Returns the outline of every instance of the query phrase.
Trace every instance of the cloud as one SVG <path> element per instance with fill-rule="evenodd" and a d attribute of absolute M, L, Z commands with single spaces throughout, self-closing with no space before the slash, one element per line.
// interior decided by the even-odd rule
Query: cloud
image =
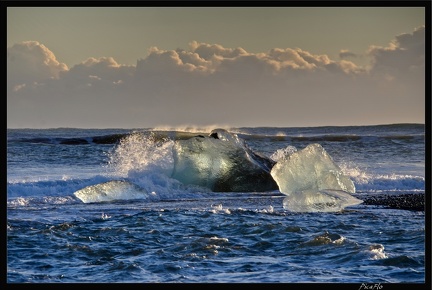
<path fill-rule="evenodd" d="M 44 126 L 59 127 L 148 127 L 160 125 L 181 125 L 188 124 L 205 125 L 222 123 L 237 126 L 290 126 L 332 124 L 355 124 L 360 122 L 389 123 L 397 117 L 399 121 L 421 120 L 424 115 L 424 48 L 424 26 L 411 33 L 398 35 L 387 47 L 371 46 L 367 53 L 374 60 L 368 69 L 345 59 L 355 54 L 341 49 L 340 60 L 333 60 L 328 55 L 313 54 L 299 48 L 275 48 L 266 52 L 252 53 L 240 47 L 228 48 L 218 44 L 191 42 L 188 49 L 164 50 L 154 47 L 150 48 L 146 57 L 138 60 L 135 66 L 120 65 L 113 57 L 92 57 L 70 68 L 58 61 L 50 50 L 38 42 L 23 42 L 8 48 L 8 89 L 7 93 L 8 127 Z"/>
<path fill-rule="evenodd" d="M 415 78 L 424 74 L 425 64 L 425 27 L 421 26 L 412 33 L 406 33 L 398 35 L 395 38 L 387 47 L 371 46 L 368 51 L 368 54 L 373 58 L 371 72 L 375 74 L 384 75 L 390 80 L 398 79 L 407 77 L 407 74 L 415 74 Z"/>
<path fill-rule="evenodd" d="M 81 63 L 74 66 L 67 71 L 63 71 L 60 73 L 58 82 L 66 85 L 70 87 L 81 87 L 84 83 L 91 86 L 102 83 L 109 88 L 115 85 L 120 84 L 133 78 L 136 69 L 132 66 L 126 66 L 118 64 L 112 57 L 105 57 L 95 58 L 91 57 Z"/>
<path fill-rule="evenodd" d="M 350 58 L 353 57 L 357 57 L 357 54 L 353 53 L 348 50 L 341 50 L 339 54 L 339 58 L 342 59 Z"/>
<path fill-rule="evenodd" d="M 210 60 L 213 56 L 217 56 L 225 58 L 233 58 L 242 55 L 246 55 L 247 53 L 244 49 L 239 47 L 234 49 L 230 48 L 225 48 L 222 46 L 217 44 L 213 44 L 199 43 L 196 41 L 192 41 L 189 45 L 192 52 L 196 53 L 202 58 L 206 60 Z"/>
<path fill-rule="evenodd" d="M 58 78 L 60 72 L 67 71 L 68 67 L 64 63 L 60 63 L 56 58 L 53 52 L 43 45 L 36 41 L 27 41 L 18 43 L 7 49 L 7 65 L 8 87 L 12 87 L 16 90 L 25 87 L 25 84 L 31 82 L 38 82 L 53 78 Z"/>

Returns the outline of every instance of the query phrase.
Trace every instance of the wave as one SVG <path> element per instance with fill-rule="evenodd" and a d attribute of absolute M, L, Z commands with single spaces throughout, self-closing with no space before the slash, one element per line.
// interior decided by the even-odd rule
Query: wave
<path fill-rule="evenodd" d="M 109 135 L 86 137 L 76 137 L 70 138 L 54 137 L 50 138 L 46 137 L 26 138 L 21 138 L 8 140 L 8 142 L 17 142 L 36 143 L 51 144 L 74 145 L 97 144 L 115 144 L 130 134 L 110 134 Z"/>
<path fill-rule="evenodd" d="M 216 195 L 207 188 L 194 185 L 185 185 L 178 181 L 169 177 L 165 174 L 160 172 L 136 171 L 131 171 L 128 177 L 124 177 L 116 175 L 96 176 L 85 179 L 55 180 L 45 181 L 47 180 L 30 182 L 24 181 L 20 182 L 16 181 L 7 183 L 7 205 L 11 207 L 24 206 L 31 206 L 43 204 L 83 203 L 73 194 L 88 187 L 116 181 L 120 183 L 125 182 L 129 182 L 148 193 L 147 196 L 140 196 L 133 190 L 123 190 L 119 191 L 113 187 L 113 195 L 118 195 L 121 200 L 146 199 L 154 201 L 165 200 L 178 200 L 192 198 L 196 199 L 212 197 Z"/>
<path fill-rule="evenodd" d="M 356 192 L 400 192 L 405 191 L 420 192 L 425 191 L 425 179 L 423 176 L 396 174 L 377 174 L 369 173 L 362 171 L 357 168 L 347 169 L 346 167 L 343 171 L 350 176 L 354 183 L 356 187 Z"/>
<path fill-rule="evenodd" d="M 362 126 L 341 126 L 303 127 L 241 127 L 237 128 L 224 125 L 194 126 L 189 125 L 179 126 L 161 126 L 153 128 L 131 129 L 118 129 L 114 130 L 104 129 L 33 129 L 8 129 L 7 133 L 8 137 L 8 142 L 20 142 L 50 144 L 71 145 L 112 144 L 117 144 L 122 140 L 132 134 L 138 133 L 153 134 L 159 138 L 169 138 L 173 140 L 178 140 L 187 139 L 199 135 L 208 135 L 213 129 L 224 129 L 232 133 L 236 134 L 245 141 L 266 141 L 275 142 L 279 141 L 298 142 L 372 142 L 377 140 L 408 141 L 423 141 L 425 137 L 425 124 L 390 124 L 388 125 Z M 59 134 L 68 134 L 63 136 Z"/>
<path fill-rule="evenodd" d="M 199 126 L 192 125 L 170 126 L 158 126 L 153 128 L 152 131 L 159 132 L 164 132 L 169 131 L 173 132 L 194 133 L 209 133 L 213 130 L 217 128 L 226 129 L 224 130 L 230 131 L 233 129 L 231 126 L 225 125 L 221 125 L 213 124 L 215 125 Z"/>
<path fill-rule="evenodd" d="M 78 200 L 78 199 L 72 196 L 46 196 L 42 197 L 20 197 L 13 199 L 8 200 L 7 203 L 8 207 L 27 207 L 45 205 L 51 205 L 74 204 L 78 204 L 82 202 Z"/>
<path fill-rule="evenodd" d="M 287 142 L 356 142 L 354 141 L 370 142 L 382 140 L 403 141 L 420 141 L 424 140 L 425 136 L 424 134 L 387 135 L 383 136 L 373 135 L 367 135 L 343 134 L 314 135 L 308 136 L 288 135 L 282 132 L 274 134 L 254 134 L 236 133 L 239 137 L 246 141 L 264 141 L 275 142 L 280 141 Z M 7 142 L 19 142 L 34 143 L 53 144 L 66 145 L 117 144 L 122 140 L 135 133 L 114 134 L 99 136 L 64 138 L 49 138 L 45 137 L 27 138 L 11 139 Z M 167 138 L 174 140 L 183 140 L 202 135 L 207 135 L 209 132 L 201 131 L 194 132 L 182 131 L 153 131 L 145 131 L 144 133 L 152 133 L 160 139 Z"/>
<path fill-rule="evenodd" d="M 106 176 L 102 176 L 98 175 L 88 179 L 55 180 L 38 180 L 29 182 L 25 180 L 21 181 L 15 181 L 7 183 L 7 194 L 8 198 L 25 197 L 29 197 L 60 196 L 65 196 L 72 195 L 73 192 L 87 186 L 98 183 L 104 182 L 110 180 L 110 177 Z"/>
<path fill-rule="evenodd" d="M 103 144 L 118 144 L 123 140 L 133 135 L 139 134 L 150 135 L 156 139 L 163 140 L 168 138 L 172 140 L 182 140 L 191 138 L 196 136 L 203 135 L 209 135 L 205 130 L 201 131 L 174 131 L 166 130 L 160 129 L 162 130 L 146 130 L 142 131 L 138 130 L 127 133 L 122 133 L 102 135 L 81 137 L 73 137 L 69 138 L 63 137 L 41 137 L 19 138 L 9 138 L 8 142 L 38 143 L 46 144 L 63 145 L 80 145 Z"/>
<path fill-rule="evenodd" d="M 158 199 L 173 199 L 195 197 L 200 194 L 209 194 L 209 189 L 195 185 L 186 185 L 171 177 L 174 166 L 172 151 L 175 140 L 188 138 L 198 135 L 194 132 L 166 131 L 158 131 L 148 130 L 81 138 L 87 142 L 106 142 L 102 144 L 116 141 L 120 144 L 109 153 L 108 172 L 106 176 L 98 175 L 87 179 L 37 180 L 33 181 L 23 180 L 15 180 L 7 184 L 7 198 L 19 198 L 57 196 L 55 197 L 70 196 L 77 191 L 85 187 L 113 180 L 125 180 L 136 184 Z M 412 192 L 425 190 L 425 178 L 420 176 L 389 174 L 391 175 L 367 173 L 357 168 L 349 168 L 342 163 L 342 172 L 353 180 L 356 191 L 369 193 L 378 192 Z M 78 144 L 75 138 L 26 138 L 19 141 L 28 142 L 59 142 L 72 141 L 62 144 Z M 253 140 L 253 138 L 268 138 L 272 136 L 276 138 L 292 138 L 276 133 L 276 135 L 264 134 L 259 135 L 240 133 L 239 137 L 246 140 Z M 284 149 L 277 150 L 270 158 L 276 161 L 286 154 L 296 152 L 296 147 L 289 146 Z M 346 138 L 352 140 L 352 135 L 327 135 L 325 136 L 313 136 L 303 137 L 313 141 L 317 137 L 337 141 Z"/>
<path fill-rule="evenodd" d="M 173 200 L 211 198 L 220 197 L 221 193 L 215 193 L 204 187 L 193 185 L 186 185 L 168 176 L 163 168 L 157 169 L 154 164 L 147 167 L 144 165 L 134 169 L 133 165 L 127 169 L 127 165 L 119 163 L 119 172 L 105 175 L 98 175 L 90 178 L 80 179 L 56 180 L 19 181 L 7 182 L 8 207 L 24 207 L 43 204 L 70 204 L 81 203 L 81 201 L 72 194 L 77 191 L 89 186 L 115 180 L 125 180 L 131 182 L 144 189 L 149 193 L 150 200 L 154 201 L 163 200 Z M 365 193 L 375 194 L 382 193 L 400 193 L 425 192 L 425 178 L 423 177 L 408 175 L 386 175 L 365 173 L 357 169 L 350 169 L 344 168 L 343 170 L 353 181 L 356 188 L 356 193 L 362 194 Z M 260 193 L 262 195 L 281 195 L 279 191 Z M 134 198 L 134 193 L 132 192 L 130 197 L 122 196 L 125 200 Z M 240 193 L 241 196 L 252 195 L 256 196 L 258 194 L 248 193 Z M 235 193 L 229 193 L 229 196 L 234 197 L 239 195 Z"/>
<path fill-rule="evenodd" d="M 18 141 L 77 145 L 91 142 L 101 144 L 119 143 L 108 154 L 107 175 L 99 175 L 86 179 L 38 180 L 30 181 L 26 180 L 9 182 L 7 187 L 8 205 L 15 206 L 26 206 L 37 203 L 51 203 L 76 201 L 74 193 L 87 187 L 111 181 L 124 181 L 129 182 L 143 189 L 152 200 L 191 198 L 199 198 L 213 193 L 210 189 L 197 185 L 185 184 L 171 177 L 175 166 L 173 155 L 174 140 L 188 139 L 200 133 L 195 132 L 171 131 L 138 130 L 132 132 L 74 138 L 27 138 Z M 420 176 L 389 174 L 375 174 L 362 171 L 357 168 L 349 168 L 342 163 L 342 172 L 351 178 L 356 192 L 361 193 L 394 192 L 413 192 L 425 190 L 425 178 Z M 339 135 L 335 134 L 306 136 L 284 136 L 281 131 L 274 134 L 250 134 L 245 132 L 235 135 L 244 140 L 254 140 L 262 138 L 275 138 L 305 140 L 316 142 L 325 140 L 337 142 L 349 140 L 356 142 L 358 135 Z M 125 200 L 138 198 L 135 188 L 127 183 L 119 183 L 131 190 L 117 190 L 119 185 L 115 182 L 110 184 L 110 196 L 118 197 Z M 283 156 L 292 154 L 298 150 L 294 146 L 289 146 L 284 149 L 276 150 L 270 158 L 276 162 Z M 400 140 L 419 137 L 418 135 L 386 135 L 378 138 L 395 138 Z M 372 138 L 366 135 L 359 138 Z M 209 133 L 202 133 L 203 137 Z"/>

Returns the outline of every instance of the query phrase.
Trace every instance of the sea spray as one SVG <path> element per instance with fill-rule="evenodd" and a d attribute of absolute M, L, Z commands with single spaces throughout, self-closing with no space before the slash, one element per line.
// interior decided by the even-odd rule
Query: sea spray
<path fill-rule="evenodd" d="M 134 172 L 159 172 L 167 175 L 171 175 L 173 168 L 173 164 L 172 147 L 175 142 L 167 137 L 162 137 L 153 132 L 134 132 L 123 139 L 122 139 L 112 152 L 109 153 L 109 167 L 119 176 L 128 177 L 128 175 Z"/>
<path fill-rule="evenodd" d="M 122 139 L 116 147 L 108 154 L 109 160 L 107 168 L 112 172 L 114 178 L 119 178 L 126 179 L 148 192 L 153 199 L 166 199 L 184 197 L 192 197 L 208 190 L 195 185 L 186 185 L 175 179 L 171 178 L 174 166 L 173 151 L 174 140 L 169 137 L 159 134 L 153 131 L 134 132 Z"/>

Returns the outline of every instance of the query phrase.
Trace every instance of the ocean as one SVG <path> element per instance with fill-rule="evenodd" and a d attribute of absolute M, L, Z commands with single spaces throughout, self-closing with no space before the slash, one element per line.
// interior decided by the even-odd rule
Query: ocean
<path fill-rule="evenodd" d="M 356 287 L 389 283 L 426 283 L 426 230 L 425 211 L 397 208 L 364 202 L 329 211 L 296 211 L 286 206 L 287 195 L 278 189 L 262 191 L 216 191 L 198 184 L 187 184 L 173 177 L 173 169 L 177 161 L 173 156 L 173 145 L 179 140 L 188 140 L 196 135 L 205 140 L 213 128 L 178 128 L 108 129 L 57 128 L 53 129 L 7 129 L 7 283 L 356 283 Z M 253 151 L 278 163 L 281 155 L 300 151 L 311 144 L 319 144 L 356 188 L 351 194 L 362 201 L 367 196 L 395 196 L 425 193 L 425 126 L 421 124 L 393 124 L 371 126 L 285 127 L 224 128 Z M 110 184 L 110 195 L 94 189 L 79 198 L 75 193 L 99 184 Z"/>

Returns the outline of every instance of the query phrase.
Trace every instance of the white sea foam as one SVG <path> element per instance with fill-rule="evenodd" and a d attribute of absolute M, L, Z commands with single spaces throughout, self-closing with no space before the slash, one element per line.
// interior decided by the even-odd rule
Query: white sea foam
<path fill-rule="evenodd" d="M 70 196 L 50 196 L 36 197 L 32 196 L 34 197 L 21 197 L 8 199 L 7 204 L 8 207 L 26 207 L 38 205 L 51 204 L 59 205 L 66 204 L 73 204 L 77 203 L 77 201 L 74 197 Z"/>
<path fill-rule="evenodd" d="M 403 191 L 407 190 L 414 191 L 425 191 L 425 179 L 423 176 L 419 176 L 408 174 L 401 174 L 393 173 L 389 174 L 371 173 L 366 170 L 363 170 L 357 167 L 349 167 L 342 165 L 341 167 L 343 172 L 349 176 L 354 181 L 357 191 L 377 192 L 384 191 Z"/>
<path fill-rule="evenodd" d="M 23 197 L 35 196 L 39 197 L 48 196 L 63 196 L 72 195 L 73 192 L 87 186 L 99 183 L 108 181 L 110 177 L 99 175 L 93 177 L 88 179 L 59 180 L 45 180 L 29 182 L 28 181 L 20 182 L 15 181 L 7 184 L 7 194 L 8 198 Z"/>
<path fill-rule="evenodd" d="M 374 260 L 384 259 L 388 258 L 387 254 L 384 251 L 385 247 L 381 244 L 371 244 L 373 245 L 369 245 L 367 249 L 365 251 L 369 257 L 369 259 Z"/>
<path fill-rule="evenodd" d="M 222 212 L 227 214 L 231 214 L 231 212 L 228 208 L 224 208 L 222 204 L 218 204 L 216 205 L 211 205 L 211 209 L 210 212 L 214 213 L 218 213 Z"/>

